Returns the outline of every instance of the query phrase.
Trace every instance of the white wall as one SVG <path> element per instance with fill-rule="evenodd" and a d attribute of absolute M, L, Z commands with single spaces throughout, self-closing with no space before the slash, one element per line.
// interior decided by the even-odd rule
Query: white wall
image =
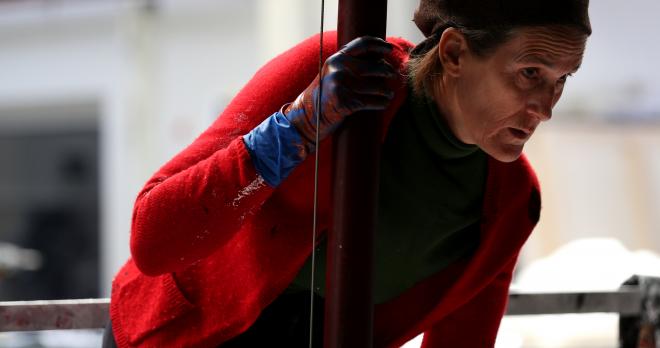
<path fill-rule="evenodd" d="M 0 111 L 0 126 L 15 122 L 16 109 L 27 115 L 32 108 L 57 105 L 74 110 L 77 104 L 93 104 L 98 106 L 97 114 L 89 113 L 87 117 L 98 118 L 101 137 L 101 215 L 102 287 L 108 295 L 111 277 L 128 256 L 128 240 L 133 200 L 143 184 L 160 165 L 187 144 L 212 121 L 230 97 L 258 67 L 262 60 L 255 52 L 255 42 L 259 41 L 253 11 L 255 1 L 220 1 L 162 2 L 152 11 L 138 1 L 104 2 L 66 1 L 51 5 L 35 1 L 8 7 L 0 15 Z M 59 122 L 83 122 L 60 117 Z M 35 126 L 47 120 L 36 120 Z"/>
<path fill-rule="evenodd" d="M 605 119 L 619 118 L 626 115 L 641 118 L 655 117 L 656 122 L 660 116 L 660 70 L 654 67 L 660 59 L 660 23 L 657 19 L 660 9 L 660 2 L 655 0 L 637 0 L 629 2 L 614 0 L 591 0 L 589 9 L 593 33 L 589 40 L 581 69 L 568 83 L 562 100 L 558 106 L 558 116 L 562 119 L 573 119 L 581 116 L 590 118 Z"/>
<path fill-rule="evenodd" d="M 575 239 L 597 237 L 610 237 L 618 239 L 630 250 L 648 249 L 660 253 L 660 175 L 660 124 L 648 125 L 625 125 L 590 122 L 585 124 L 563 123 L 549 126 L 539 132 L 527 147 L 527 153 L 538 174 L 542 189 L 543 205 L 540 223 L 525 248 L 523 256 L 527 261 L 548 255 L 561 246 Z"/>

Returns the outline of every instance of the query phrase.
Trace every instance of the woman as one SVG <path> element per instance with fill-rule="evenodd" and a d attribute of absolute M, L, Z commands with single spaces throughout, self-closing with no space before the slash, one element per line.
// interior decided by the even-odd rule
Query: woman
<path fill-rule="evenodd" d="M 424 347 L 492 347 L 505 308 L 511 275 L 520 249 L 539 218 L 540 202 L 537 180 L 522 153 L 523 146 L 541 122 L 549 120 L 568 76 L 578 69 L 590 29 L 586 1 L 475 1 L 422 0 L 414 20 L 428 39 L 415 47 L 402 39 L 357 38 L 324 61 L 323 79 L 316 78 L 317 38 L 309 39 L 269 62 L 251 80 L 209 129 L 155 174 L 139 194 L 135 205 L 131 238 L 132 256 L 113 281 L 111 309 L 112 331 L 119 347 L 148 346 L 222 347 L 306 346 L 311 239 L 313 159 L 315 129 L 320 132 L 319 213 L 320 238 L 317 272 L 325 270 L 323 234 L 329 223 L 331 135 L 345 117 L 362 110 L 383 110 L 384 124 L 375 268 L 374 346 L 397 346 L 424 332 Z M 316 311 L 314 341 L 320 342 L 322 314 Z M 323 308 L 323 283 L 314 284 L 318 308 Z M 328 33 L 323 52 L 334 50 L 336 37 Z M 319 125 L 314 119 L 317 105 L 321 105 Z M 321 103 L 316 101 L 322 86 Z"/>

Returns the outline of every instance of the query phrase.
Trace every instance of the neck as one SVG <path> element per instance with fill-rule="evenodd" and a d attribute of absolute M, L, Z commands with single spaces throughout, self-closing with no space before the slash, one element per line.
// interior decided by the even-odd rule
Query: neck
<path fill-rule="evenodd" d="M 460 117 L 461 113 L 459 103 L 458 105 L 457 87 L 454 81 L 443 74 L 441 78 L 435 85 L 432 92 L 434 97 L 435 104 L 440 114 L 444 119 L 450 129 L 457 139 L 466 144 L 473 144 L 475 143 L 468 134 Z"/>

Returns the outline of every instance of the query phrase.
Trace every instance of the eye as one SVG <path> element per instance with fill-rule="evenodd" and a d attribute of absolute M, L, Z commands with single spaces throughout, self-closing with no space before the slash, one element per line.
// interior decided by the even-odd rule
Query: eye
<path fill-rule="evenodd" d="M 526 68 L 521 69 L 521 73 L 525 78 L 530 79 L 536 79 L 539 75 L 539 69 L 537 68 L 530 67 Z"/>

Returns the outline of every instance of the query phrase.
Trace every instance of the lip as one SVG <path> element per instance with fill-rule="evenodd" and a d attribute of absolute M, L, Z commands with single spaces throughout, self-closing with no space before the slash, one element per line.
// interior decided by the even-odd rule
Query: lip
<path fill-rule="evenodd" d="M 531 135 L 531 131 L 526 129 L 510 127 L 508 129 L 510 134 L 513 135 L 514 138 L 522 140 L 527 140 Z"/>
<path fill-rule="evenodd" d="M 521 145 L 523 144 L 531 137 L 532 131 L 527 129 L 522 128 L 508 127 L 507 130 L 512 139 L 512 143 L 514 144 Z"/>

